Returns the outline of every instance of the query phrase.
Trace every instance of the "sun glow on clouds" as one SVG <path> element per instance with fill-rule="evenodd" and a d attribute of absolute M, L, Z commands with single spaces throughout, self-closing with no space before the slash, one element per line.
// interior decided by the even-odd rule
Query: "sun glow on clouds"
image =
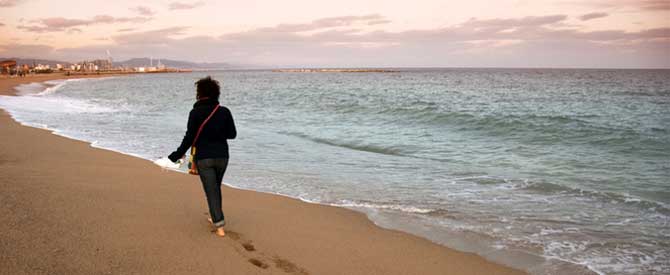
<path fill-rule="evenodd" d="M 80 10 L 66 10 L 67 3 L 11 0 L 0 0 L 0 56 L 33 56 L 38 48 L 41 57 L 75 60 L 101 55 L 109 48 L 119 59 L 151 55 L 165 58 L 233 62 L 269 65 L 360 66 L 573 66 L 670 67 L 670 1 L 646 0 L 595 0 L 574 2 L 501 0 L 496 2 L 473 0 L 456 3 L 452 1 L 417 1 L 402 3 L 374 0 L 353 4 L 299 0 L 285 1 L 249 1 L 234 4 L 212 1 L 196 1 L 148 2 L 138 5 L 133 1 L 121 0 L 112 7 L 102 10 L 101 5 L 87 2 L 77 6 Z"/>

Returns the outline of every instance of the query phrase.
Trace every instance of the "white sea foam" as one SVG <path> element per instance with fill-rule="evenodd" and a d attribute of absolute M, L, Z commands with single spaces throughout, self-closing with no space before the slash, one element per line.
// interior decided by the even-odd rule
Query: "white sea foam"
<path fill-rule="evenodd" d="M 557 234 L 564 233 L 564 231 L 560 229 L 555 229 L 548 228 L 544 229 L 541 229 L 540 233 L 539 234 L 540 236 L 544 236 L 553 234 Z"/>
<path fill-rule="evenodd" d="M 60 89 L 67 83 L 73 80 L 55 80 L 53 81 L 47 81 L 46 83 L 53 86 L 46 87 L 44 90 L 34 95 L 39 96 L 43 96 L 48 95 L 54 93 Z"/>
<path fill-rule="evenodd" d="M 34 82 L 25 84 L 21 84 L 15 87 L 17 91 L 17 95 L 21 96 L 30 95 L 34 95 L 41 96 L 51 94 L 59 90 L 66 84 L 70 82 L 81 81 L 86 79 L 61 79 L 59 80 L 51 80 L 43 82 Z"/>
<path fill-rule="evenodd" d="M 78 99 L 61 97 L 46 97 L 30 95 L 23 96 L 0 96 L 0 107 L 12 113 L 25 115 L 38 112 L 53 113 L 73 113 L 77 114 L 90 113 L 104 113 L 115 112 L 116 110 L 111 108 L 98 105 L 82 99 Z"/>
<path fill-rule="evenodd" d="M 413 206 L 404 205 L 386 204 L 380 204 L 359 202 L 355 202 L 346 200 L 342 200 L 337 203 L 333 203 L 329 205 L 350 208 L 363 208 L 372 209 L 393 210 L 400 211 L 410 213 L 418 213 L 423 214 L 431 212 L 435 210 L 431 209 L 421 208 Z"/>
<path fill-rule="evenodd" d="M 15 87 L 16 90 L 18 95 L 23 95 L 36 94 L 43 91 L 46 87 L 43 83 L 35 82 L 34 83 L 22 84 Z"/>

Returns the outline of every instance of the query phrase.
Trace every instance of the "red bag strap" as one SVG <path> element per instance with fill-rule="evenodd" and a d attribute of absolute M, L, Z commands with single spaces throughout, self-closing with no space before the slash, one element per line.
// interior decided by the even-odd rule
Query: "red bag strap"
<path fill-rule="evenodd" d="M 195 144 L 199 136 L 205 125 L 211 118 L 218 109 L 220 106 L 221 105 L 217 105 L 211 113 L 206 119 L 200 126 L 195 137 L 191 147 L 193 147 Z"/>

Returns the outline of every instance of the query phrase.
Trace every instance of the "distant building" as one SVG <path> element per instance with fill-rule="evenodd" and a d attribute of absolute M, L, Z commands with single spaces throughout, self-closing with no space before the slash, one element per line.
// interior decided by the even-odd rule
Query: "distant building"
<path fill-rule="evenodd" d="M 3 74 L 12 74 L 16 72 L 17 62 L 14 60 L 3 60 L 5 61 L 0 61 L 0 73 Z"/>
<path fill-rule="evenodd" d="M 87 61 L 83 61 L 78 64 L 76 64 L 76 71 L 96 71 L 96 66 L 93 62 Z"/>
<path fill-rule="evenodd" d="M 33 71 L 40 73 L 42 73 L 51 72 L 51 68 L 50 65 L 46 64 L 46 65 L 41 64 L 37 64 L 37 65 L 33 67 Z"/>
<path fill-rule="evenodd" d="M 98 68 L 95 70 L 101 70 L 105 71 L 113 69 L 112 68 L 112 63 L 110 59 L 97 59 L 99 60 L 94 60 L 92 63 Z"/>

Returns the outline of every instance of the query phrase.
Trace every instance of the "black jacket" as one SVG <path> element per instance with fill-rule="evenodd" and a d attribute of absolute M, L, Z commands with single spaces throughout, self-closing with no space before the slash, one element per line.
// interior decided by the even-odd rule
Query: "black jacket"
<path fill-rule="evenodd" d="M 236 130 L 231 112 L 228 108 L 221 106 L 207 123 L 200 134 L 196 143 L 196 153 L 195 160 L 214 158 L 229 158 L 229 152 L 227 140 L 236 138 Z M 187 126 L 187 130 L 179 148 L 168 156 L 171 161 L 175 162 L 181 158 L 191 146 L 199 127 L 219 103 L 216 99 L 204 99 L 196 102 L 190 112 Z"/>

